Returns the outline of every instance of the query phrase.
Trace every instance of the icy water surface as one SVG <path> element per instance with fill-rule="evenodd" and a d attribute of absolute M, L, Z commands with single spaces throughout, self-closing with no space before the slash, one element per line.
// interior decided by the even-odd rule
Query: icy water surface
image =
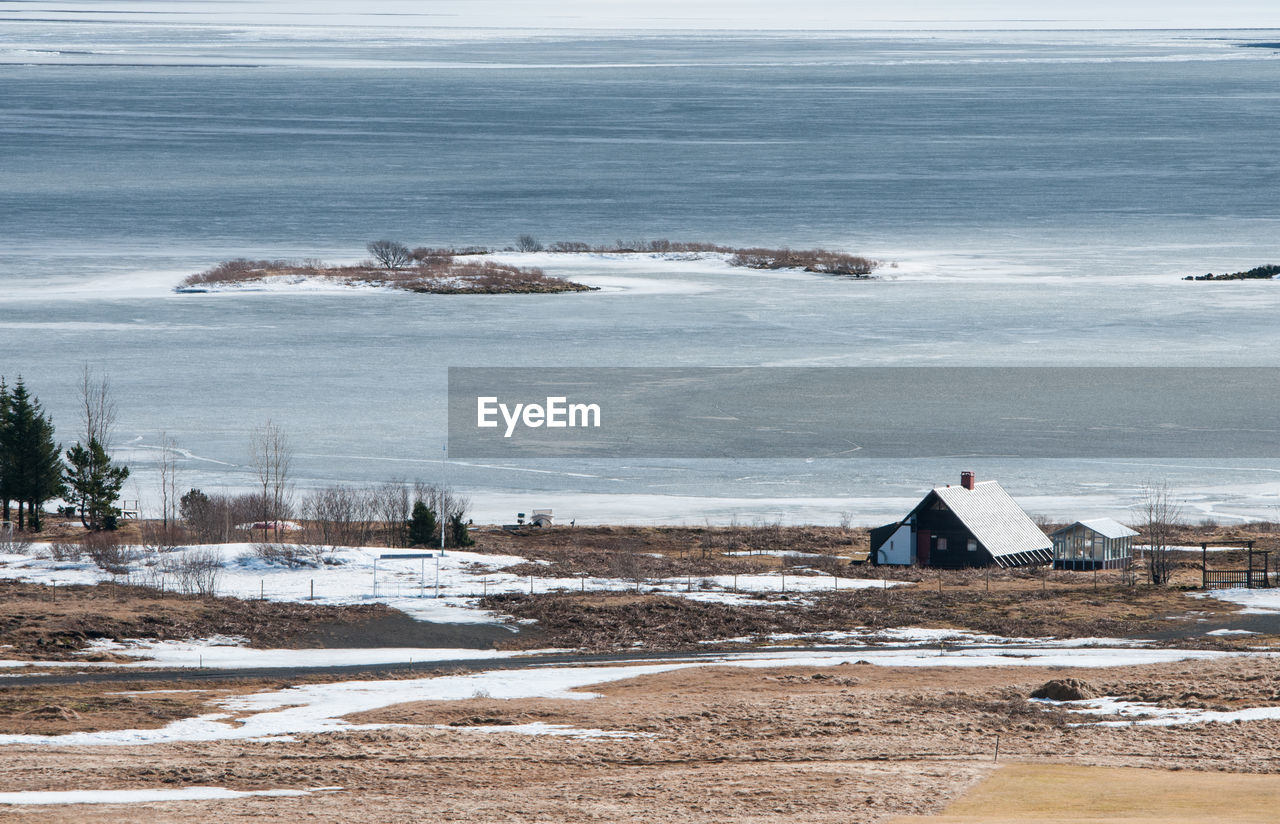
<path fill-rule="evenodd" d="M 1123 514 L 1142 478 L 1168 477 L 1208 513 L 1272 515 L 1280 500 L 1274 462 L 981 462 L 954 457 L 879 465 L 867 461 L 473 465 L 443 462 L 444 368 L 451 365 L 878 365 L 955 364 L 1276 365 L 1278 291 L 1271 283 L 1183 284 L 1176 276 L 1275 263 L 1278 220 L 1275 134 L 1280 133 L 1276 52 L 1240 44 L 1278 38 L 1275 32 L 956 33 L 851 35 L 470 36 L 387 29 L 5 21 L 0 47 L 0 373 L 23 375 L 54 412 L 63 440 L 73 440 L 75 372 L 85 360 L 110 372 L 120 398 L 121 439 L 138 469 L 134 497 L 149 498 L 147 463 L 163 430 L 190 452 L 186 482 L 213 488 L 244 484 L 247 430 L 271 416 L 297 443 L 299 484 L 423 476 L 469 489 L 485 519 L 544 504 L 582 520 L 830 519 L 847 510 L 860 522 L 887 518 L 921 489 L 970 468 L 1002 480 L 1036 512 Z M 528 259 L 606 288 L 583 295 L 430 297 L 399 294 L 171 295 L 180 276 L 230 256 L 360 258 L 365 240 L 386 236 L 412 243 L 508 245 L 522 231 L 550 240 L 652 237 L 850 249 L 897 263 L 876 283 L 736 272 L 698 261 Z"/>

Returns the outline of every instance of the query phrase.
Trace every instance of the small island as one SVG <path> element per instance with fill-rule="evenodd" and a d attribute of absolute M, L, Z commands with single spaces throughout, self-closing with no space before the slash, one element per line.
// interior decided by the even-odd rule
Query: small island
<path fill-rule="evenodd" d="M 707 243 L 674 242 L 666 240 L 619 242 L 598 247 L 576 242 L 557 242 L 545 246 L 529 235 L 521 235 L 514 247 L 495 249 L 480 247 L 454 248 L 410 247 L 392 240 L 373 241 L 366 246 L 371 258 L 353 265 L 332 265 L 317 261 L 230 259 L 184 279 L 174 290 L 181 293 L 203 293 L 219 291 L 304 291 L 310 287 L 387 288 L 429 294 L 495 294 L 593 292 L 597 288 L 546 274 L 541 268 L 495 259 L 496 255 L 513 254 L 545 261 L 560 255 L 645 255 L 668 260 L 720 258 L 727 266 L 762 270 L 788 270 L 856 279 L 869 279 L 881 262 L 861 256 L 819 249 L 803 250 L 730 247 Z"/>
<path fill-rule="evenodd" d="M 1204 275 L 1194 276 L 1188 275 L 1182 280 L 1207 281 L 1250 280 L 1258 279 L 1265 280 L 1280 278 L 1280 265 L 1273 264 L 1256 267 L 1247 271 L 1218 274 L 1209 273 Z"/>

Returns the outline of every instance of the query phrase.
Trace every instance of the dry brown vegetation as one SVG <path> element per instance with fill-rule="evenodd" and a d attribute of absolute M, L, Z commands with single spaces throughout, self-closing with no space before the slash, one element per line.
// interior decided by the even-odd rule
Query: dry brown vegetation
<path fill-rule="evenodd" d="M 1047 589 L 1007 587 L 988 592 L 979 586 L 938 591 L 922 587 L 837 591 L 799 596 L 772 594 L 756 596 L 757 604 L 737 605 L 698 602 L 674 596 L 608 593 L 521 595 L 492 595 L 481 601 L 485 607 L 517 619 L 538 621 L 536 631 L 511 641 L 512 647 L 567 646 L 596 651 L 630 648 L 640 643 L 646 649 L 668 650 L 709 647 L 705 642 L 741 638 L 762 642 L 772 633 L 801 634 L 864 628 L 876 630 L 904 627 L 947 627 L 1010 637 L 1134 637 L 1178 628 L 1180 622 L 1195 631 L 1194 619 L 1209 614 L 1232 614 L 1236 607 L 1209 600 L 1190 602 L 1182 592 L 1148 587 L 1129 587 L 1110 584 L 1096 591 L 1080 587 Z M 1232 649 L 1241 643 L 1238 639 L 1217 637 L 1197 640 L 1199 645 Z M 1199 613 L 1193 617 L 1186 614 L 1193 606 Z"/>
<path fill-rule="evenodd" d="M 221 634 L 245 636 L 253 646 L 266 647 L 319 645 L 310 638 L 318 626 L 329 624 L 360 624 L 401 614 L 381 604 L 338 606 L 207 597 L 164 593 L 148 587 L 101 584 L 93 586 L 48 586 L 0 579 L 0 644 L 6 645 L 5 658 L 69 659 L 95 639 L 147 638 L 180 640 Z M 100 660 L 90 655 L 83 660 Z"/>
<path fill-rule="evenodd" d="M 369 261 L 353 266 L 334 266 L 310 259 L 301 261 L 240 258 L 226 261 L 184 279 L 178 288 L 193 291 L 208 286 L 255 284 L 274 278 L 318 277 L 353 285 L 368 284 L 432 294 L 485 293 L 542 293 L 590 291 L 592 287 L 547 275 L 541 269 L 503 264 L 488 260 L 459 260 L 490 254 L 495 250 L 479 247 L 449 248 L 418 247 L 411 250 L 388 240 L 369 245 L 388 244 L 399 254 L 379 254 L 379 261 Z M 610 246 L 560 240 L 544 248 L 552 253 L 723 253 L 731 266 L 768 270 L 797 269 L 813 273 L 868 278 L 882 262 L 861 256 L 821 249 L 805 250 L 731 247 L 702 242 L 678 242 L 662 240 L 619 240 Z M 521 251 L 542 251 L 544 247 L 534 239 L 522 237 Z"/>
<path fill-rule="evenodd" d="M 794 250 L 788 249 L 776 250 L 753 248 L 737 250 L 729 260 L 731 265 L 760 269 L 800 269 L 811 273 L 838 275 L 860 278 L 867 278 L 881 265 L 879 261 L 860 256 L 819 249 L 809 250 Z"/>
<path fill-rule="evenodd" d="M 890 668 L 851 665 L 823 668 L 748 669 L 696 667 L 594 686 L 595 700 L 520 699 L 411 702 L 347 717 L 351 722 L 409 725 L 396 728 L 303 736 L 291 741 L 230 741 L 123 748 L 6 746 L 0 749 L 0 775 L 8 790 L 221 786 L 238 789 L 342 787 L 342 791 L 306 797 L 140 805 L 29 808 L 33 821 L 65 822 L 202 820 L 284 822 L 306 819 L 364 824 L 428 820 L 581 824 L 601 821 L 759 824 L 783 820 L 811 824 L 880 823 L 901 815 L 939 814 L 1003 765 L 1190 770 L 1209 775 L 1280 772 L 1279 721 L 1173 727 L 1074 727 L 1059 712 L 1039 710 L 1025 698 L 1051 678 L 1076 678 L 1090 682 L 1100 694 L 1253 706 L 1275 705 L 1280 682 L 1273 666 L 1261 660 L 1222 660 L 1094 670 L 1062 668 Z M 470 726 L 504 727 L 533 722 L 640 733 L 640 738 L 579 740 L 469 731 Z M 171 694 L 150 694 L 102 710 L 101 721 L 142 716 L 150 703 L 158 714 L 201 711 L 197 701 Z M 89 723 L 97 706 L 86 694 L 54 693 L 54 700 L 85 706 L 80 723 Z M 1058 821 L 1113 820 L 1059 807 Z M 1084 785 L 1072 799 L 1111 792 L 1104 782 Z M 1217 801 L 1224 816 L 1189 820 L 1227 820 L 1236 798 L 1228 794 Z M 278 688 L 279 682 L 246 683 L 228 692 Z M 1117 785 L 1134 786 L 1145 777 L 1135 772 Z M 996 734 L 1000 737 L 1000 765 L 992 762 Z"/>
<path fill-rule="evenodd" d="M 936 816 L 895 818 L 890 824 L 1056 824 L 1089 822 L 1117 824 L 1272 824 L 1280 804 L 1280 779 L 1272 775 L 1250 775 L 1107 767 L 1087 767 L 1057 764 L 1014 764 L 1005 766 Z"/>
<path fill-rule="evenodd" d="M 215 285 L 259 283 L 273 278 L 318 277 L 352 285 L 368 284 L 422 293 L 444 294 L 549 293 L 590 291 L 591 287 L 547 275 L 540 269 L 519 267 L 488 261 L 459 261 L 450 255 L 424 255 L 423 259 L 403 268 L 379 267 L 373 263 L 351 266 L 328 266 L 315 261 L 302 263 L 279 260 L 230 260 L 185 279 L 179 288 L 190 289 Z"/>

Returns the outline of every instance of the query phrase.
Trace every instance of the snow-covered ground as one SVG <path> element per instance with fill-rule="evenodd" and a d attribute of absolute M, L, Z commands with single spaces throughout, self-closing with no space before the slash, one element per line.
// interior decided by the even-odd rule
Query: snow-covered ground
<path fill-rule="evenodd" d="M 1016 666 L 1109 667 L 1210 659 L 1259 653 L 1231 653 L 1201 650 L 1080 648 L 1021 649 L 1015 650 L 964 649 L 951 652 L 921 649 L 832 652 L 795 650 L 716 655 L 694 660 L 657 661 L 640 665 L 532 667 L 409 680 L 359 681 L 307 685 L 225 699 L 217 703 L 220 711 L 173 722 L 159 729 L 80 732 L 57 735 L 0 734 L 0 745 L 52 745 L 56 746 L 139 745 L 192 741 L 261 739 L 287 740 L 296 735 L 388 728 L 390 724 L 352 724 L 343 717 L 407 702 L 464 700 L 474 698 L 502 699 L 543 698 L 585 700 L 598 697 L 582 688 L 647 675 L 705 666 L 768 668 L 788 666 L 823 667 L 860 663 L 885 666 L 932 667 Z"/>
<path fill-rule="evenodd" d="M 910 627 L 879 629 L 859 627 L 851 630 L 828 631 L 809 633 L 773 633 L 762 637 L 766 642 L 782 644 L 797 642 L 807 645 L 874 646 L 946 646 L 953 649 L 965 646 L 999 646 L 1064 647 L 1140 647 L 1154 643 L 1147 640 L 1108 638 L 1082 638 L 1058 639 L 1049 637 L 1033 638 L 1000 636 L 959 629 Z M 753 636 L 734 637 L 701 641 L 705 645 L 723 643 L 756 643 L 763 639 Z M 1229 634 L 1235 631 L 1220 631 L 1212 634 Z"/>
<path fill-rule="evenodd" d="M 840 578 L 827 575 L 771 574 L 668 578 L 639 581 L 593 577 L 550 578 L 519 576 L 497 570 L 527 561 L 521 557 L 448 550 L 444 553 L 424 553 L 420 559 L 387 559 L 380 556 L 405 552 L 381 548 L 340 548 L 329 554 L 329 563 L 303 567 L 289 567 L 268 563 L 255 556 L 253 543 L 237 543 L 190 547 L 175 554 L 215 551 L 223 563 L 217 580 L 217 594 L 241 598 L 337 605 L 382 602 L 419 620 L 443 623 L 499 623 L 502 617 L 476 607 L 476 599 L 484 594 L 562 591 L 610 591 L 641 590 L 711 602 L 737 603 L 758 602 L 754 596 L 769 593 L 802 593 L 898 585 L 877 580 Z M 88 561 L 60 562 L 41 557 L 48 547 L 36 544 L 27 555 L 0 555 L 0 577 L 53 585 L 92 584 L 112 578 Z M 155 558 L 144 557 L 131 564 L 130 580 L 152 582 Z"/>
<path fill-rule="evenodd" d="M 206 787 L 195 786 L 175 789 L 79 790 L 0 792 L 0 805 L 61 805 L 84 804 L 123 804 L 186 801 L 224 800 L 251 797 L 302 797 L 313 793 L 342 790 L 342 787 L 324 787 L 305 790 L 287 789 L 238 791 L 217 787 Z"/>
<path fill-rule="evenodd" d="M 1188 708 L 1162 707 L 1146 702 L 1132 702 L 1110 697 L 1102 698 L 1060 702 L 1046 699 L 1031 699 L 1048 706 L 1059 706 L 1073 713 L 1089 716 L 1121 716 L 1122 720 L 1081 722 L 1078 726 L 1174 726 L 1204 723 L 1231 723 L 1236 722 L 1280 719 L 1280 706 L 1247 708 L 1239 710 L 1221 711 Z"/>
<path fill-rule="evenodd" d="M 209 639 L 178 641 L 133 640 L 124 642 L 100 641 L 90 644 L 84 654 L 112 653 L 138 659 L 130 664 L 86 664 L 82 666 L 109 666 L 240 669 L 268 667 L 329 667 L 492 659 L 559 652 L 564 650 L 543 650 L 524 652 L 454 648 L 400 648 L 260 649 L 248 648 L 246 639 L 230 637 L 214 637 Z M 31 663 L 0 661 L 0 666 Z"/>
<path fill-rule="evenodd" d="M 1187 593 L 1192 597 L 1201 598 L 1207 597 L 1240 605 L 1245 608 L 1240 610 L 1240 614 L 1273 614 L 1280 613 L 1280 588 L 1262 589 L 1253 589 L 1237 587 Z"/>

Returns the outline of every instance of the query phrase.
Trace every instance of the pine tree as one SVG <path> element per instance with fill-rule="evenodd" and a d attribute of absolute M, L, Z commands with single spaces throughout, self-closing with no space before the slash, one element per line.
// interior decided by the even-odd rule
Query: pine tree
<path fill-rule="evenodd" d="M 18 528 L 40 531 L 40 516 L 45 502 L 62 494 L 62 464 L 60 458 L 60 448 L 54 439 L 54 428 L 51 418 L 45 414 L 39 400 L 29 393 L 20 378 L 11 390 L 7 391 L 3 405 L 4 419 L 0 429 L 0 474 L 3 478 L 3 498 L 17 501 Z"/>
<path fill-rule="evenodd" d="M 463 520 L 463 513 L 457 513 L 449 517 L 449 527 L 450 539 L 453 546 L 460 547 L 471 546 L 474 542 L 470 535 L 467 524 Z"/>
<path fill-rule="evenodd" d="M 13 475 L 9 430 L 10 391 L 4 379 L 0 376 L 0 501 L 3 505 L 3 513 L 0 520 L 8 522 L 10 518 L 11 502 L 14 497 L 12 475 Z"/>
<path fill-rule="evenodd" d="M 115 506 L 124 482 L 130 473 L 126 466 L 113 466 L 110 458 L 96 438 L 91 438 L 87 447 L 78 443 L 67 452 L 68 467 L 65 479 L 69 497 L 79 511 L 82 524 L 90 530 L 113 528 L 114 520 L 119 513 Z"/>
<path fill-rule="evenodd" d="M 414 505 L 408 527 L 408 538 L 410 546 L 434 546 L 437 529 L 437 521 L 435 512 L 423 502 L 419 500 Z"/>

